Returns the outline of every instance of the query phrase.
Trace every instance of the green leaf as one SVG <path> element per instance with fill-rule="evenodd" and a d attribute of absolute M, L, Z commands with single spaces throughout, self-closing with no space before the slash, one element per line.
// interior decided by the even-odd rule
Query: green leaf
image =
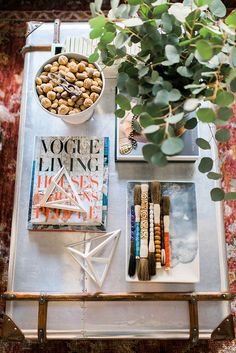
<path fill-rule="evenodd" d="M 103 34 L 101 38 L 101 42 L 105 44 L 111 43 L 115 37 L 117 35 L 113 32 L 107 32 Z"/>
<path fill-rule="evenodd" d="M 123 118 L 125 115 L 125 111 L 121 109 L 117 109 L 115 112 L 115 116 L 118 118 Z"/>
<path fill-rule="evenodd" d="M 137 17 L 135 18 L 136 17 L 128 19 L 122 21 L 123 24 L 127 27 L 132 27 L 139 26 L 143 24 L 143 21 L 139 18 Z"/>
<path fill-rule="evenodd" d="M 226 17 L 225 22 L 227 25 L 235 29 L 236 29 L 236 10 L 234 11 L 233 11 Z"/>
<path fill-rule="evenodd" d="M 236 66 L 236 47 L 232 47 L 229 54 L 229 60 L 230 64 L 234 69 Z"/>
<path fill-rule="evenodd" d="M 128 79 L 126 83 L 126 87 L 128 94 L 132 97 L 137 97 L 139 92 L 139 87 L 137 81 L 134 79 Z"/>
<path fill-rule="evenodd" d="M 212 202 L 213 201 L 222 201 L 224 198 L 224 191 L 222 189 L 218 188 L 213 188 L 210 193 L 211 195 Z"/>
<path fill-rule="evenodd" d="M 141 0 L 128 0 L 128 4 L 133 5 L 138 5 L 142 4 L 143 1 Z"/>
<path fill-rule="evenodd" d="M 208 41 L 201 39 L 196 42 L 196 47 L 199 54 L 203 61 L 207 61 L 211 59 L 213 55 L 213 50 L 212 46 Z"/>
<path fill-rule="evenodd" d="M 166 140 L 165 140 L 161 146 L 161 151 L 166 155 L 174 155 L 178 154 L 183 150 L 184 146 L 183 140 L 181 138 L 177 137 L 171 137 Z"/>
<path fill-rule="evenodd" d="M 140 115 L 143 111 L 143 106 L 141 105 L 137 105 L 132 108 L 132 113 L 136 116 Z"/>
<path fill-rule="evenodd" d="M 216 117 L 215 112 L 210 108 L 199 108 L 197 112 L 197 116 L 199 120 L 205 123 L 210 123 L 214 121 Z"/>
<path fill-rule="evenodd" d="M 217 17 L 224 17 L 226 14 L 226 8 L 222 1 L 220 0 L 212 0 L 209 5 L 209 8 L 212 13 Z"/>
<path fill-rule="evenodd" d="M 172 64 L 178 63 L 180 61 L 180 57 L 177 49 L 175 46 L 167 44 L 165 47 L 165 54 L 167 58 L 170 62 Z"/>
<path fill-rule="evenodd" d="M 151 125 L 154 125 L 155 123 L 155 121 L 153 119 L 148 113 L 144 112 L 140 114 L 140 118 L 139 119 L 141 126 L 145 128 Z"/>
<path fill-rule="evenodd" d="M 201 7 L 207 5 L 209 5 L 210 4 L 212 0 L 194 0 L 194 4 L 195 2 L 196 6 Z"/>
<path fill-rule="evenodd" d="M 184 115 L 184 113 L 178 113 L 180 114 L 176 114 L 169 117 L 165 119 L 165 121 L 171 124 L 175 124 L 179 122 L 183 119 Z"/>
<path fill-rule="evenodd" d="M 149 126 L 144 129 L 144 133 L 147 134 L 152 134 L 159 130 L 161 128 L 157 125 L 151 125 Z"/>
<path fill-rule="evenodd" d="M 160 19 L 162 14 L 167 12 L 168 8 L 168 5 L 164 3 L 163 4 L 157 5 L 153 10 L 153 17 L 159 19 Z"/>
<path fill-rule="evenodd" d="M 189 130 L 193 129 L 197 126 L 198 122 L 196 118 L 194 118 L 196 117 L 192 118 L 186 121 L 186 122 L 184 126 L 185 128 Z"/>
<path fill-rule="evenodd" d="M 89 35 L 90 39 L 94 39 L 99 37 L 101 36 L 103 32 L 103 28 L 94 28 L 90 33 Z"/>
<path fill-rule="evenodd" d="M 234 95 L 232 93 L 225 91 L 218 91 L 217 93 L 215 102 L 218 106 L 223 107 L 227 106 L 233 103 L 234 101 Z"/>
<path fill-rule="evenodd" d="M 193 73 L 190 69 L 184 66 L 179 66 L 177 69 L 177 71 L 181 76 L 189 78 L 190 77 L 192 77 Z"/>
<path fill-rule="evenodd" d="M 142 149 L 143 155 L 145 160 L 149 162 L 151 162 L 151 158 L 155 153 L 159 152 L 159 147 L 157 145 L 151 144 L 145 144 Z"/>
<path fill-rule="evenodd" d="M 179 90 L 177 89 L 172 89 L 169 93 L 169 101 L 173 101 L 173 102 L 177 101 L 181 98 L 181 94 Z"/>
<path fill-rule="evenodd" d="M 221 107 L 217 112 L 217 117 L 221 120 L 227 121 L 228 120 L 232 117 L 233 117 L 233 110 L 231 108 L 227 107 Z"/>
<path fill-rule="evenodd" d="M 236 78 L 233 78 L 230 83 L 230 88 L 232 92 L 236 92 Z"/>
<path fill-rule="evenodd" d="M 156 83 L 159 77 L 159 76 L 158 72 L 153 70 L 151 74 L 151 77 L 145 77 L 145 81 L 149 83 L 154 84 Z"/>
<path fill-rule="evenodd" d="M 93 63 L 96 62 L 99 58 L 99 56 L 98 52 L 95 52 L 91 54 L 88 58 L 89 63 Z"/>
<path fill-rule="evenodd" d="M 137 120 L 134 120 L 133 123 L 133 128 L 136 133 L 141 133 L 142 129 L 142 128 Z"/>
<path fill-rule="evenodd" d="M 225 142 L 229 140 L 231 135 L 230 134 L 230 130 L 226 128 L 222 128 L 218 130 L 217 130 L 215 134 L 215 137 L 217 141 L 221 142 Z"/>
<path fill-rule="evenodd" d="M 157 105 L 162 106 L 167 106 L 169 103 L 169 95 L 167 90 L 166 90 L 163 89 L 158 92 L 157 93 L 155 99 L 154 97 L 154 101 Z"/>
<path fill-rule="evenodd" d="M 140 69 L 139 70 L 139 78 L 141 78 L 146 75 L 149 71 L 149 67 L 148 66 L 144 66 Z"/>
<path fill-rule="evenodd" d="M 129 99 L 123 95 L 120 94 L 116 95 L 116 97 L 115 102 L 119 105 L 121 109 L 126 110 L 131 110 L 131 105 Z"/>
<path fill-rule="evenodd" d="M 202 138 L 197 138 L 196 141 L 196 143 L 201 149 L 206 150 L 210 149 L 211 148 L 209 142 Z"/>
<path fill-rule="evenodd" d="M 217 173 L 213 172 L 209 172 L 207 175 L 208 178 L 212 180 L 217 180 L 222 179 L 222 174 Z"/>
<path fill-rule="evenodd" d="M 91 28 L 103 28 L 107 21 L 105 17 L 106 16 L 97 16 L 97 17 L 90 19 L 89 22 Z"/>
<path fill-rule="evenodd" d="M 173 27 L 172 22 L 172 18 L 169 14 L 165 12 L 166 13 L 163 13 L 161 17 L 163 25 L 163 28 L 166 33 L 170 33 L 171 32 Z"/>
<path fill-rule="evenodd" d="M 201 173 L 205 173 L 210 171 L 212 169 L 213 165 L 213 160 L 209 157 L 203 157 L 201 160 L 199 165 L 198 168 Z"/>
<path fill-rule="evenodd" d="M 192 98 L 188 98 L 190 99 L 186 99 L 186 101 L 184 103 L 183 109 L 186 111 L 191 112 L 196 110 L 200 104 L 200 101 L 198 99 Z"/>
<path fill-rule="evenodd" d="M 228 201 L 229 200 L 235 200 L 236 198 L 236 192 L 229 192 L 225 194 L 224 199 L 224 200 Z"/>
<path fill-rule="evenodd" d="M 152 155 L 151 159 L 151 163 L 155 165 L 158 165 L 159 167 L 163 167 L 167 165 L 168 163 L 168 161 L 165 155 L 160 151 L 161 152 L 156 152 L 156 153 Z"/>
<path fill-rule="evenodd" d="M 117 49 L 118 47 L 118 49 L 123 47 L 126 42 L 129 38 L 129 36 L 125 33 L 119 32 L 116 37 L 114 41 L 114 43 L 116 47 Z"/>

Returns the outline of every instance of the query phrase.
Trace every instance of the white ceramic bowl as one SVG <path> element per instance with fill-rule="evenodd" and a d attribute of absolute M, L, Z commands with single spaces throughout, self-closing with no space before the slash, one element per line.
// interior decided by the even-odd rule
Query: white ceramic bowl
<path fill-rule="evenodd" d="M 43 109 L 48 113 L 54 116 L 54 117 L 63 119 L 66 122 L 72 124 L 81 124 L 85 122 L 91 118 L 94 112 L 96 106 L 101 98 L 102 95 L 104 91 L 105 83 L 105 78 L 103 73 L 99 65 L 95 63 L 94 62 L 94 66 L 99 70 L 101 74 L 101 78 L 103 82 L 103 86 L 99 96 L 97 100 L 88 108 L 85 110 L 78 113 L 73 114 L 69 115 L 61 115 L 52 113 L 41 105 L 37 91 L 35 81 L 34 82 L 34 91 L 36 95 L 36 98 L 42 109 Z M 39 69 L 36 75 L 36 77 L 40 76 L 40 74 L 45 70 L 43 70 L 45 65 L 50 64 L 58 59 L 59 56 L 64 55 L 70 58 L 68 59 L 73 58 L 79 61 L 84 60 L 88 61 L 88 57 L 81 55 L 77 53 L 62 53 L 56 55 L 52 57 L 43 64 Z"/>

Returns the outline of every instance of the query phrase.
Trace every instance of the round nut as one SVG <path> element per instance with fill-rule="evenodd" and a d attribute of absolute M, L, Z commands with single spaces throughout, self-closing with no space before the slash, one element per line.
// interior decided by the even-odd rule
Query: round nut
<path fill-rule="evenodd" d="M 47 98 L 51 100 L 52 101 L 54 101 L 56 98 L 56 93 L 53 91 L 48 91 L 47 94 Z"/>
<path fill-rule="evenodd" d="M 72 97 L 71 95 L 71 99 L 74 103 L 75 102 L 77 101 L 79 97 L 75 95 L 73 95 Z"/>
<path fill-rule="evenodd" d="M 84 86 L 86 89 L 90 89 L 91 85 L 92 87 L 93 81 L 93 80 L 89 78 L 88 78 L 84 80 Z"/>
<path fill-rule="evenodd" d="M 88 75 L 86 71 L 85 71 L 81 73 L 77 72 L 79 73 L 76 73 L 76 76 L 79 81 L 80 80 L 84 80 L 89 77 L 88 76 Z"/>
<path fill-rule="evenodd" d="M 40 80 L 41 78 L 42 82 L 46 83 L 49 82 L 49 77 L 45 75 L 40 75 Z"/>
<path fill-rule="evenodd" d="M 98 99 L 99 95 L 98 93 L 92 92 L 90 96 L 90 99 L 94 102 Z"/>
<path fill-rule="evenodd" d="M 94 79 L 96 76 L 96 78 L 100 78 L 101 74 L 98 70 L 94 70 L 93 75 Z"/>
<path fill-rule="evenodd" d="M 41 98 L 42 100 L 45 96 L 42 94 L 43 95 L 39 95 L 39 99 L 41 102 Z"/>
<path fill-rule="evenodd" d="M 62 75 L 60 76 L 65 77 L 66 73 L 65 71 L 61 70 L 59 70 L 59 75 Z"/>
<path fill-rule="evenodd" d="M 98 87 L 93 85 L 92 87 L 91 85 L 91 91 L 93 92 L 100 93 L 101 91 L 101 87 Z"/>
<path fill-rule="evenodd" d="M 81 87 L 81 91 L 84 93 L 86 91 L 85 87 Z"/>
<path fill-rule="evenodd" d="M 80 62 L 78 65 L 78 70 L 81 74 L 84 70 L 85 72 L 86 67 L 84 63 Z"/>
<path fill-rule="evenodd" d="M 84 111 L 86 108 L 83 104 L 80 106 L 81 111 Z"/>
<path fill-rule="evenodd" d="M 80 88 L 83 87 L 83 81 L 76 81 L 75 84 L 77 86 Z"/>
<path fill-rule="evenodd" d="M 69 73 L 66 73 L 65 78 L 68 82 L 72 82 L 71 83 L 76 81 L 76 77 L 75 76 L 72 72 L 67 72 Z"/>
<path fill-rule="evenodd" d="M 48 98 L 44 97 L 41 101 L 41 103 L 44 108 L 48 108 L 51 107 L 51 102 Z"/>
<path fill-rule="evenodd" d="M 61 100 L 60 98 L 58 102 L 59 104 L 60 105 L 66 105 L 67 107 L 67 100 L 61 98 Z"/>
<path fill-rule="evenodd" d="M 81 64 L 82 63 L 87 67 L 88 66 L 88 62 L 84 60 L 81 60 Z"/>
<path fill-rule="evenodd" d="M 79 98 L 76 103 L 76 106 L 79 106 L 83 104 L 84 100 L 84 98 Z"/>
<path fill-rule="evenodd" d="M 59 86 L 56 86 L 56 88 L 55 86 L 53 90 L 58 93 L 62 93 L 64 91 L 63 87 Z"/>
<path fill-rule="evenodd" d="M 61 98 L 61 94 L 59 93 L 58 92 L 56 96 L 58 100 Z"/>
<path fill-rule="evenodd" d="M 59 55 L 58 62 L 60 65 L 66 65 L 68 63 L 68 59 L 65 55 L 61 55 L 60 57 Z"/>
<path fill-rule="evenodd" d="M 58 108 L 58 114 L 62 115 L 66 115 L 69 111 L 69 107 L 63 104 Z"/>
<path fill-rule="evenodd" d="M 59 65 L 58 61 L 54 61 L 52 64 L 52 66 L 59 66 Z"/>
<path fill-rule="evenodd" d="M 89 95 L 87 93 L 83 93 L 82 96 L 84 99 L 89 98 Z"/>
<path fill-rule="evenodd" d="M 36 77 L 35 81 L 37 85 L 41 85 L 42 83 L 42 79 L 40 77 Z"/>
<path fill-rule="evenodd" d="M 49 108 L 49 111 L 52 113 L 56 114 L 57 113 L 55 109 Z"/>
<path fill-rule="evenodd" d="M 53 85 L 50 83 L 49 83 L 45 84 L 45 86 L 43 87 L 43 91 L 46 93 L 52 90 L 53 90 Z"/>
<path fill-rule="evenodd" d="M 51 64 L 48 64 L 44 66 L 44 70 L 46 71 L 50 71 L 50 70 L 52 66 Z"/>
<path fill-rule="evenodd" d="M 65 99 L 66 98 L 68 97 L 68 92 L 67 91 L 63 91 L 65 92 L 61 93 L 61 97 Z"/>
<path fill-rule="evenodd" d="M 68 65 L 69 70 L 73 73 L 79 72 L 78 71 L 78 65 L 74 62 L 70 62 Z"/>
<path fill-rule="evenodd" d="M 95 68 L 94 64 L 90 63 L 88 63 L 88 67 L 95 69 Z"/>
<path fill-rule="evenodd" d="M 55 109 L 56 108 L 58 107 L 58 102 L 55 102 L 55 100 L 51 106 L 51 108 Z"/>
<path fill-rule="evenodd" d="M 54 73 L 58 71 L 58 66 L 53 65 L 50 70 L 50 72 Z"/>
<path fill-rule="evenodd" d="M 36 86 L 37 93 L 40 95 L 44 94 L 43 93 L 43 90 L 41 86 L 37 85 L 39 86 Z"/>
<path fill-rule="evenodd" d="M 69 106 L 74 106 L 75 104 L 74 100 L 73 102 L 72 99 L 69 98 L 67 102 Z"/>
<path fill-rule="evenodd" d="M 93 84 L 91 85 L 99 86 L 97 81 L 93 81 Z"/>
<path fill-rule="evenodd" d="M 88 67 L 87 66 L 86 71 L 88 75 L 88 77 L 92 77 L 94 72 L 94 69 L 90 67 Z"/>
<path fill-rule="evenodd" d="M 91 106 L 93 103 L 93 102 L 90 98 L 86 98 L 84 102 L 84 106 L 87 108 Z"/>
<path fill-rule="evenodd" d="M 69 69 L 64 65 L 59 65 L 59 70 L 66 71 L 64 72 L 69 72 Z"/>
<path fill-rule="evenodd" d="M 69 62 L 76 62 L 75 58 L 71 58 L 70 57 Z"/>

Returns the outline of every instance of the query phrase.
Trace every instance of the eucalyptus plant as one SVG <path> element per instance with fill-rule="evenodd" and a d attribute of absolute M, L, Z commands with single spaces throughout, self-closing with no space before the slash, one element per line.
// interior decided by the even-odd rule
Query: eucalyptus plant
<path fill-rule="evenodd" d="M 226 16 L 226 9 L 221 0 L 185 0 L 181 3 L 172 3 L 164 0 L 128 0 L 121 4 L 119 0 L 111 0 L 111 10 L 105 15 L 102 11 L 102 0 L 97 0 L 90 4 L 91 10 L 94 17 L 89 22 L 91 27 L 90 38 L 99 40 L 94 52 L 89 58 L 90 63 L 100 60 L 107 66 L 118 64 L 118 93 L 116 97 L 117 108 L 116 117 L 123 118 L 129 110 L 139 118 L 134 127 L 139 132 L 142 127 L 149 142 L 143 148 L 144 159 L 153 164 L 163 167 L 168 163 L 167 157 L 179 154 L 184 148 L 183 140 L 178 136 L 176 127 L 183 126 L 188 130 L 196 127 L 199 122 L 208 124 L 212 135 L 211 139 L 218 143 L 223 143 L 230 139 L 230 131 L 227 125 L 229 120 L 233 115 L 234 92 L 236 92 L 236 45 L 235 41 L 236 19 L 236 11 Z M 223 178 L 222 174 L 214 171 L 214 161 L 209 157 L 202 157 L 198 169 L 210 179 L 219 180 Z M 236 192 L 225 193 L 221 188 L 212 188 L 210 197 L 215 201 L 236 198 Z M 203 150 L 211 150 L 210 142 L 199 136 L 196 140 L 196 144 Z"/>

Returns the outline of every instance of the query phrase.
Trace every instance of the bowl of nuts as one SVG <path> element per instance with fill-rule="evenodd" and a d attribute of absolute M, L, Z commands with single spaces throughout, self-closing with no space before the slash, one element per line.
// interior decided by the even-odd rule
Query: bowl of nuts
<path fill-rule="evenodd" d="M 72 124 L 80 124 L 90 119 L 94 112 L 95 108 L 99 101 L 104 91 L 104 84 L 105 82 L 104 75 L 97 63 L 93 64 L 89 63 L 87 57 L 76 53 L 62 53 L 54 56 L 42 65 L 38 71 L 35 80 L 35 91 L 37 96 L 37 100 L 42 108 L 56 117 L 60 117 L 65 121 Z"/>

